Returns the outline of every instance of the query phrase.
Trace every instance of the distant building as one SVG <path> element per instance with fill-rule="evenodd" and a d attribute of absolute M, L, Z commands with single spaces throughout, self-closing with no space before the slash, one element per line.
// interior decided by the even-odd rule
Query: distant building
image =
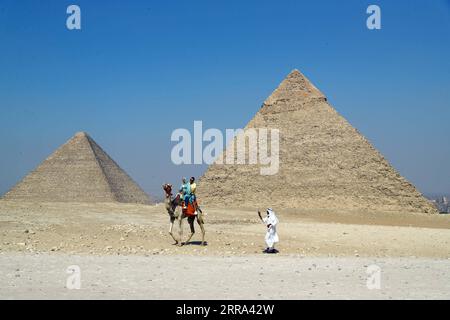
<path fill-rule="evenodd" d="M 431 201 L 436 207 L 440 213 L 450 213 L 450 207 L 449 198 L 446 196 L 442 196 L 434 199 L 431 199 Z"/>

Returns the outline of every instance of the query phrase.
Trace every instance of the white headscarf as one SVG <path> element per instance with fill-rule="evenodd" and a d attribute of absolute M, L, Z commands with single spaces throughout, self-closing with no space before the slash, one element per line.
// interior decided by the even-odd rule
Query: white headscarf
<path fill-rule="evenodd" d="M 279 222 L 275 214 L 275 213 L 272 208 L 268 208 L 267 211 L 268 216 L 266 222 L 267 224 L 271 224 L 272 226 L 276 226 L 278 223 Z"/>

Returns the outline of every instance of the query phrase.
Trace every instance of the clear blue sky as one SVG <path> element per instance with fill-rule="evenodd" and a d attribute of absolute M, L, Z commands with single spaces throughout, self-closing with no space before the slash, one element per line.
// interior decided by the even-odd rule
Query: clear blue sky
<path fill-rule="evenodd" d="M 176 184 L 181 175 L 200 175 L 205 166 L 173 166 L 170 161 L 171 131 L 180 127 L 192 128 L 194 120 L 204 120 L 204 126 L 223 129 L 243 127 L 252 117 L 269 94 L 293 68 L 298 68 L 326 94 L 333 106 L 369 139 L 401 173 L 425 193 L 450 193 L 450 1 L 439 0 L 405 1 L 188 1 L 0 0 L 0 194 L 4 193 L 77 131 L 86 131 L 149 193 L 160 193 L 160 184 L 166 180 Z M 366 28 L 366 9 L 369 4 L 378 4 L 382 11 L 382 30 L 372 32 Z M 69 31 L 66 27 L 66 7 L 71 4 L 80 5 L 82 13 L 82 31 Z"/>

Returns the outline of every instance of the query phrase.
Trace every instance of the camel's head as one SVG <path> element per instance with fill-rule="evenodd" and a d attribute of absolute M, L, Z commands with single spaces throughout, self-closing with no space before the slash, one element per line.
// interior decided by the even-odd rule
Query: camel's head
<path fill-rule="evenodd" d="M 165 185 L 164 183 L 162 187 L 165 192 L 166 196 L 169 197 L 172 195 L 172 185 L 167 183 Z"/>

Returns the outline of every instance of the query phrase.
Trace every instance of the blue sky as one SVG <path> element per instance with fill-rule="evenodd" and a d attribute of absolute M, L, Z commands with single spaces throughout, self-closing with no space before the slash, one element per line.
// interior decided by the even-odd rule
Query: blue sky
<path fill-rule="evenodd" d="M 200 175 L 206 166 L 176 166 L 171 164 L 170 151 L 173 145 L 169 136 L 175 128 L 192 128 L 194 120 L 202 120 L 207 128 L 241 128 L 251 119 L 265 99 L 293 68 L 298 68 L 327 96 L 334 107 L 375 145 L 398 170 L 424 193 L 450 193 L 450 7 L 450 1 L 355 1 L 166 1 L 0 0 L 0 194 L 4 193 L 77 131 L 87 131 L 148 193 L 159 194 L 162 181 L 177 183 L 181 175 Z M 82 30 L 70 31 L 66 28 L 66 9 L 72 3 L 81 7 Z M 378 4 L 382 11 L 382 30 L 371 31 L 366 28 L 368 4 Z"/>

